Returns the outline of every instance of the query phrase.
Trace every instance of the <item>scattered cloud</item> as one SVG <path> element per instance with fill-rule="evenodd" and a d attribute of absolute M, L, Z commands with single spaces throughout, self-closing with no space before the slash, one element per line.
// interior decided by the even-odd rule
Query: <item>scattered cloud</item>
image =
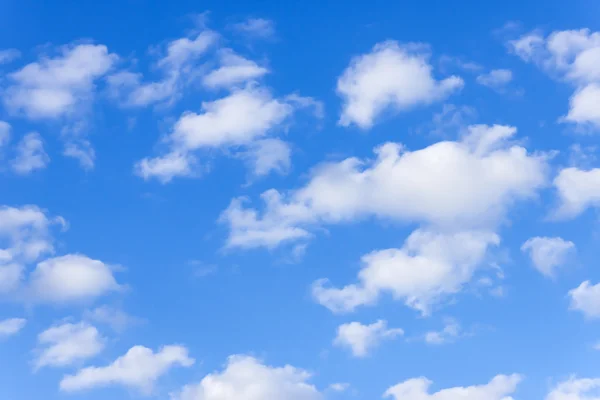
<path fill-rule="evenodd" d="M 0 50 L 0 65 L 7 64 L 19 58 L 21 55 L 20 51 L 19 51 L 15 49 L 3 49 L 5 50 Z"/>
<path fill-rule="evenodd" d="M 424 105 L 443 100 L 463 87 L 464 83 L 461 78 L 454 76 L 438 81 L 432 75 L 432 66 L 428 63 L 429 53 L 428 49 L 425 45 L 417 44 L 410 44 L 402 45 L 394 41 L 386 41 L 376 45 L 371 52 L 354 58 L 348 67 L 339 78 L 337 84 L 337 91 L 343 102 L 343 108 L 339 123 L 343 126 L 349 126 L 354 124 L 363 129 L 368 129 L 372 127 L 376 119 L 385 111 L 401 112 L 419 105 Z"/>
<path fill-rule="evenodd" d="M 0 320 L 0 339 L 8 337 L 14 335 L 18 333 L 26 326 L 27 320 L 22 318 L 12 318 L 10 319 Z"/>
<path fill-rule="evenodd" d="M 120 309 L 104 305 L 90 310 L 86 310 L 84 314 L 85 319 L 101 324 L 107 325 L 117 332 L 122 332 L 132 326 L 143 322 L 142 318 L 135 317 L 128 314 Z"/>
<path fill-rule="evenodd" d="M 231 25 L 232 29 L 251 38 L 263 38 L 261 39 L 271 38 L 275 36 L 275 24 L 272 20 L 261 18 L 249 18 L 242 22 Z"/>
<path fill-rule="evenodd" d="M 65 367 L 91 358 L 99 354 L 104 348 L 105 340 L 95 327 L 84 322 L 77 323 L 79 324 L 66 323 L 49 328 L 38 335 L 38 341 L 40 348 L 38 348 L 39 355 L 34 363 L 36 370 L 43 367 Z"/>
<path fill-rule="evenodd" d="M 600 316 L 600 284 L 592 285 L 590 281 L 583 281 L 577 288 L 570 290 L 568 294 L 571 300 L 570 305 L 570 309 L 579 311 L 583 313 L 585 317 L 592 319 L 599 318 Z"/>
<path fill-rule="evenodd" d="M 600 379 L 597 378 L 593 379 L 585 378 L 579 379 L 575 377 L 572 377 L 556 385 L 545 398 L 545 400 L 593 400 L 597 395 L 598 391 L 600 388 Z"/>
<path fill-rule="evenodd" d="M 103 367 L 85 367 L 73 375 L 67 375 L 60 381 L 60 389 L 65 392 L 74 392 L 109 386 L 119 385 L 138 390 L 144 394 L 150 394 L 153 390 L 156 381 L 175 366 L 188 367 L 194 364 L 194 359 L 190 358 L 185 347 L 173 345 L 163 347 L 157 352 L 142 346 L 134 346 L 124 355 L 118 358 L 112 363 Z"/>
<path fill-rule="evenodd" d="M 600 207 L 600 168 L 585 170 L 574 167 L 570 167 L 561 170 L 553 181 L 554 186 L 557 191 L 559 203 L 558 207 L 554 212 L 554 218 L 565 219 L 574 218 L 582 213 L 587 209 L 593 207 Z"/>
<path fill-rule="evenodd" d="M 495 90 L 502 90 L 505 86 L 511 82 L 513 78 L 513 74 L 511 70 L 505 69 L 495 69 L 477 76 L 476 81 L 481 85 L 489 87 Z"/>
<path fill-rule="evenodd" d="M 271 367 L 250 356 L 237 355 L 229 357 L 223 371 L 212 373 L 206 376 L 198 383 L 185 386 L 180 392 L 171 395 L 171 400 L 222 400 L 226 399 L 247 400 L 280 399 L 293 400 L 320 400 L 324 397 L 312 384 L 308 383 L 311 374 L 301 369 L 288 365 L 281 367 Z"/>
<path fill-rule="evenodd" d="M 223 49 L 219 50 L 220 67 L 206 74 L 202 79 L 203 85 L 211 89 L 236 87 L 249 81 L 254 81 L 260 78 L 269 72 L 267 68 L 260 66 L 255 62 L 242 57 L 237 54 L 230 49 Z"/>
<path fill-rule="evenodd" d="M 436 345 L 440 345 L 452 342 L 459 338 L 463 335 L 462 329 L 460 325 L 456 320 L 452 319 L 447 319 L 444 328 L 440 331 L 430 331 L 425 334 L 424 339 L 427 344 Z"/>
<path fill-rule="evenodd" d="M 359 322 L 353 322 L 344 324 L 338 327 L 337 334 L 334 343 L 336 346 L 345 347 L 350 349 L 354 357 L 365 357 L 384 340 L 404 335 L 404 331 L 399 328 L 393 328 L 391 329 L 387 327 L 387 321 L 379 320 L 369 325 L 364 325 Z"/>
<path fill-rule="evenodd" d="M 15 157 L 11 162 L 12 169 L 18 174 L 25 175 L 39 169 L 44 169 L 50 161 L 49 157 L 45 151 L 41 136 L 35 131 L 24 136 L 17 146 L 16 151 L 17 153 Z"/>
<path fill-rule="evenodd" d="M 557 269 L 565 264 L 568 258 L 575 250 L 575 245 L 572 241 L 567 241 L 559 237 L 534 237 L 527 240 L 521 247 L 521 251 L 528 253 L 535 268 L 544 275 L 548 277 L 554 277 Z"/>

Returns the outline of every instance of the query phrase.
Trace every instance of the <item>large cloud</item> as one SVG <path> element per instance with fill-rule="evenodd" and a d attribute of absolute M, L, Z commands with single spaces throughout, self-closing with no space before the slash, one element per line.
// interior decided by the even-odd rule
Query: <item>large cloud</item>
<path fill-rule="evenodd" d="M 400 221 L 423 223 L 440 228 L 456 230 L 489 228 L 502 220 L 508 207 L 515 202 L 534 197 L 537 190 L 546 184 L 547 161 L 545 155 L 528 153 L 525 148 L 509 141 L 516 131 L 513 127 L 496 125 L 492 126 L 479 125 L 470 127 L 467 134 L 457 141 L 442 141 L 420 150 L 410 151 L 398 143 L 387 143 L 375 149 L 375 160 L 363 160 L 352 157 L 341 161 L 321 164 L 313 170 L 310 180 L 304 187 L 285 193 L 272 189 L 261 194 L 266 206 L 263 212 L 245 206 L 245 198 L 235 198 L 221 216 L 221 221 L 229 226 L 230 232 L 227 245 L 231 247 L 275 247 L 282 243 L 307 238 L 315 226 L 345 222 L 370 217 Z"/>
<path fill-rule="evenodd" d="M 276 399 L 297 400 L 319 400 L 324 398 L 314 386 L 307 382 L 310 377 L 308 372 L 288 365 L 281 367 L 272 367 L 264 364 L 252 357 L 239 355 L 230 357 L 225 368 L 222 372 L 215 372 L 204 377 L 199 383 L 185 386 L 180 393 L 172 395 L 171 400 L 272 400 Z"/>
<path fill-rule="evenodd" d="M 461 78 L 454 76 L 438 81 L 432 76 L 432 68 L 428 61 L 429 56 L 427 46 L 416 44 L 401 45 L 394 41 L 387 41 L 375 45 L 371 52 L 354 58 L 338 80 L 337 91 L 343 101 L 343 108 L 339 123 L 345 126 L 355 124 L 362 128 L 370 128 L 374 123 L 376 118 L 386 110 L 402 111 L 418 105 L 427 104 L 444 99 L 462 87 L 464 83 Z"/>
<path fill-rule="evenodd" d="M 573 377 L 556 385 L 545 398 L 545 400 L 594 400 L 598 399 L 598 391 L 600 388 L 600 379 L 598 378 L 593 379 L 589 378 L 579 378 Z"/>

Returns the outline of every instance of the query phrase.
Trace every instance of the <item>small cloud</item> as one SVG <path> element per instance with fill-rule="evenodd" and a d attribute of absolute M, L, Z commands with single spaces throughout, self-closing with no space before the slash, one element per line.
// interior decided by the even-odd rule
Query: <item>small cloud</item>
<path fill-rule="evenodd" d="M 268 19 L 260 18 L 249 18 L 243 22 L 232 24 L 231 27 L 233 30 L 250 37 L 263 39 L 275 37 L 275 25 L 273 21 Z"/>
<path fill-rule="evenodd" d="M 493 89 L 497 91 L 501 91 L 511 82 L 513 78 L 513 74 L 511 70 L 505 69 L 496 69 L 489 72 L 481 74 L 477 76 L 476 81 L 479 84 Z"/>

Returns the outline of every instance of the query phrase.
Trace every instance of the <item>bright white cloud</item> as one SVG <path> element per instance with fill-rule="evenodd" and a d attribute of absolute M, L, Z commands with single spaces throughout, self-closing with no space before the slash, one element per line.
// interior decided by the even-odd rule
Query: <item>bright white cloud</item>
<path fill-rule="evenodd" d="M 513 77 L 512 71 L 507 69 L 496 69 L 490 71 L 490 72 L 478 75 L 476 79 L 477 83 L 497 90 L 502 88 L 512 81 Z"/>
<path fill-rule="evenodd" d="M 274 99 L 268 89 L 250 87 L 235 91 L 226 97 L 212 102 L 202 103 L 202 113 L 185 112 L 175 124 L 171 133 L 165 140 L 171 150 L 164 155 L 154 158 L 145 158 L 136 164 L 136 173 L 146 179 L 155 177 L 166 183 L 176 176 L 184 176 L 193 174 L 194 156 L 190 153 L 203 149 L 217 149 L 245 147 L 254 148 L 261 145 L 255 143 L 270 134 L 293 114 L 295 107 L 289 101 Z M 281 164 L 281 154 L 274 162 L 263 157 L 258 160 L 257 168 L 265 168 Z"/>
<path fill-rule="evenodd" d="M 210 72 L 201 79 L 205 86 L 212 89 L 225 87 L 228 88 L 250 81 L 255 80 L 263 76 L 270 71 L 266 68 L 262 67 L 253 61 L 241 57 L 230 49 L 222 49 L 219 53 L 220 63 L 220 67 Z"/>
<path fill-rule="evenodd" d="M 600 112 L 596 106 L 600 100 L 600 71 L 597 67 L 600 63 L 600 32 L 592 32 L 588 29 L 575 30 L 555 31 L 545 38 L 540 33 L 531 33 L 509 43 L 509 47 L 518 55 L 526 61 L 533 61 L 550 74 L 573 84 L 577 89 L 570 100 L 570 108 L 566 116 L 560 120 L 600 129 Z"/>
<path fill-rule="evenodd" d="M 521 247 L 521 251 L 528 253 L 535 268 L 546 276 L 551 277 L 555 275 L 556 269 L 564 265 L 569 257 L 575 250 L 575 245 L 572 241 L 567 241 L 559 237 L 534 237 L 527 240 Z"/>
<path fill-rule="evenodd" d="M 554 185 L 558 193 L 559 201 L 559 205 L 555 213 L 556 218 L 572 218 L 578 216 L 588 208 L 593 207 L 600 207 L 600 168 L 585 170 L 572 167 L 561 170 L 554 180 Z"/>
<path fill-rule="evenodd" d="M 188 351 L 185 347 L 174 345 L 162 347 L 159 351 L 155 352 L 148 348 L 141 346 L 134 346 L 124 355 L 118 358 L 112 363 L 104 367 L 87 367 L 80 370 L 75 374 L 65 376 L 60 383 L 60 390 L 67 392 L 73 392 L 108 386 L 120 385 L 138 390 L 145 394 L 151 393 L 157 380 L 175 366 L 189 367 L 194 364 L 194 360 L 188 356 Z"/>
<path fill-rule="evenodd" d="M 96 328 L 84 322 L 76 324 L 68 323 L 51 327 L 38 335 L 38 342 L 40 347 L 38 350 L 39 354 L 34 364 L 36 369 L 48 366 L 57 367 L 62 367 L 86 360 L 95 356 L 101 352 L 104 348 L 105 339 L 100 334 Z"/>
<path fill-rule="evenodd" d="M 442 141 L 420 150 L 410 151 L 398 143 L 387 143 L 375 149 L 375 160 L 363 160 L 353 157 L 337 162 L 324 163 L 314 168 L 309 182 L 302 188 L 286 193 L 271 189 L 261 195 L 266 207 L 262 213 L 255 209 L 245 207 L 243 198 L 234 199 L 219 220 L 229 225 L 230 232 L 227 245 L 231 247 L 274 247 L 282 243 L 311 237 L 310 228 L 323 224 L 339 223 L 373 217 L 403 221 L 425 223 L 448 230 L 488 229 L 503 219 L 507 208 L 517 201 L 534 197 L 539 189 L 547 184 L 547 156 L 540 154 L 528 154 L 526 149 L 509 141 L 516 131 L 514 127 L 475 125 L 458 141 Z"/>
<path fill-rule="evenodd" d="M 431 307 L 447 296 L 459 292 L 465 284 L 469 282 L 478 268 L 483 264 L 489 247 L 499 245 L 500 239 L 496 234 L 484 231 L 468 231 L 449 234 L 419 229 L 412 233 L 406 240 L 403 247 L 399 249 L 388 249 L 374 251 L 362 257 L 363 267 L 358 275 L 358 283 L 339 288 L 329 287 L 327 280 L 319 280 L 313 284 L 313 295 L 318 302 L 334 312 L 351 312 L 358 306 L 375 304 L 382 293 L 390 293 L 395 299 L 403 301 L 407 306 L 426 314 L 431 311 Z"/>
<path fill-rule="evenodd" d="M 215 372 L 204 377 L 199 383 L 185 386 L 180 393 L 172 394 L 171 400 L 271 400 L 275 399 L 298 400 L 323 400 L 322 394 L 308 381 L 311 376 L 308 372 L 289 365 L 281 367 L 272 367 L 264 364 L 252 357 L 238 355 L 229 357 L 227 364 L 222 372 Z"/>
<path fill-rule="evenodd" d="M 76 114 L 82 111 L 81 108 L 92 99 L 95 86 L 95 81 L 107 73 L 118 60 L 118 56 L 109 52 L 106 46 L 90 44 L 66 45 L 59 49 L 60 54 L 54 57 L 42 56 L 39 61 L 29 64 L 8 76 L 11 83 L 4 95 L 4 102 L 8 109 L 16 113 L 24 113 L 28 118 L 37 119 L 56 118 Z"/>
<path fill-rule="evenodd" d="M 27 320 L 22 318 L 12 318 L 10 319 L 0 320 L 0 338 L 3 338 L 14 335 L 21 331 L 25 327 Z"/>
<path fill-rule="evenodd" d="M 385 320 L 380 320 L 369 325 L 364 325 L 358 322 L 353 322 L 344 324 L 338 327 L 337 335 L 333 343 L 337 346 L 349 348 L 355 357 L 365 357 L 384 340 L 395 338 L 404 334 L 403 330 L 399 328 L 388 328 Z"/>
<path fill-rule="evenodd" d="M 397 400 L 500 400 L 513 400 L 511 396 L 516 390 L 521 378 L 519 375 L 514 374 L 512 375 L 498 375 L 492 379 L 489 383 L 482 385 L 463 387 L 456 387 L 445 389 L 429 394 L 429 388 L 433 382 L 423 377 L 410 379 L 394 386 L 388 389 L 384 394 L 384 398 L 391 398 Z"/>
<path fill-rule="evenodd" d="M 15 158 L 11 162 L 11 168 L 18 174 L 28 174 L 36 170 L 45 168 L 50 161 L 49 157 L 45 151 L 41 136 L 35 131 L 24 136 L 17 146 Z"/>
<path fill-rule="evenodd" d="M 61 303 L 76 302 L 94 299 L 108 293 L 122 290 L 122 286 L 117 283 L 113 275 L 114 267 L 80 254 L 69 254 L 63 256 L 46 259 L 38 264 L 30 276 L 28 288 L 31 296 L 37 301 Z"/>
<path fill-rule="evenodd" d="M 444 328 L 440 331 L 430 331 L 426 333 L 424 338 L 426 343 L 433 345 L 439 345 L 447 343 L 455 340 L 461 336 L 462 330 L 460 324 L 456 321 L 452 319 L 447 319 Z"/>
<path fill-rule="evenodd" d="M 583 378 L 578 380 L 575 376 L 571 378 L 556 385 L 545 398 L 545 400 L 599 400 L 598 391 L 600 388 L 600 378 L 590 379 Z"/>
<path fill-rule="evenodd" d="M 451 94 L 462 88 L 464 83 L 462 79 L 456 76 L 437 81 L 432 74 L 432 68 L 428 61 L 429 56 L 427 46 L 415 44 L 401 45 L 394 41 L 387 41 L 375 45 L 371 52 L 354 58 L 348 67 L 338 79 L 337 90 L 343 101 L 343 108 L 339 123 L 344 126 L 355 124 L 364 129 L 370 128 L 374 123 L 376 118 L 386 110 L 403 111 L 419 105 L 424 105 L 445 99 Z"/>
<path fill-rule="evenodd" d="M 576 288 L 569 291 L 569 296 L 571 300 L 570 307 L 571 309 L 580 311 L 588 318 L 600 318 L 600 283 L 592 285 L 590 281 L 584 281 Z"/>
<path fill-rule="evenodd" d="M 232 25 L 232 28 L 240 33 L 244 34 L 250 37 L 261 38 L 272 38 L 275 34 L 275 25 L 273 21 L 267 19 L 261 18 L 248 18 L 246 21 L 238 23 Z"/>

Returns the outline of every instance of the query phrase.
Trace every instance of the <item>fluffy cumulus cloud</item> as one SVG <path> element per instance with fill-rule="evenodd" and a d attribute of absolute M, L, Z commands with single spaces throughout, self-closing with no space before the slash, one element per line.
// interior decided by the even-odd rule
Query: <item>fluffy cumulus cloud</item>
<path fill-rule="evenodd" d="M 63 367 L 92 358 L 100 353 L 104 348 L 105 339 L 100 334 L 96 328 L 84 322 L 76 324 L 68 323 L 51 327 L 38 335 L 38 339 L 39 347 L 37 351 L 39 354 L 34 363 L 36 369 L 49 366 L 56 367 Z"/>
<path fill-rule="evenodd" d="M 147 394 L 151 393 L 157 380 L 171 369 L 178 366 L 187 367 L 193 365 L 194 361 L 188 354 L 188 350 L 184 347 L 175 345 L 161 347 L 156 353 L 151 349 L 141 346 L 134 346 L 124 355 L 118 358 L 112 363 L 103 367 L 85 367 L 73 375 L 67 375 L 60 381 L 60 390 L 67 392 L 73 392 L 102 387 L 119 385 L 138 390 L 143 393 Z"/>
<path fill-rule="evenodd" d="M 260 66 L 255 62 L 244 58 L 234 52 L 230 49 L 222 49 L 219 53 L 220 63 L 220 67 L 205 75 L 202 79 L 203 84 L 207 87 L 212 89 L 221 88 L 229 88 L 250 81 L 255 80 L 263 76 L 269 72 L 267 68 Z"/>
<path fill-rule="evenodd" d="M 513 76 L 512 71 L 507 69 L 496 69 L 483 74 L 478 75 L 476 79 L 477 83 L 492 88 L 496 90 L 500 90 L 513 80 Z"/>
<path fill-rule="evenodd" d="M 411 151 L 398 143 L 387 143 L 375 148 L 376 158 L 371 160 L 352 157 L 338 162 L 323 163 L 314 169 L 305 187 L 285 193 L 272 189 L 261 194 L 266 208 L 262 211 L 248 207 L 246 198 L 235 198 L 219 219 L 230 227 L 230 232 L 227 245 L 231 247 L 275 247 L 282 243 L 304 239 L 311 236 L 311 228 L 319 225 L 346 222 L 372 217 L 402 221 L 424 223 L 445 230 L 458 230 L 487 229 L 503 218 L 507 207 L 517 201 L 534 197 L 539 189 L 547 184 L 547 157 L 542 154 L 532 154 L 520 145 L 510 142 L 516 131 L 514 127 L 476 125 L 469 128 L 467 134 L 457 141 L 442 141 L 420 150 Z"/>
<path fill-rule="evenodd" d="M 575 243 L 565 240 L 559 237 L 534 237 L 529 239 L 521 246 L 521 250 L 529 255 L 534 267 L 543 274 L 549 277 L 553 277 L 557 268 L 563 266 L 566 262 L 568 258 L 575 250 Z"/>
<path fill-rule="evenodd" d="M 0 320 L 0 338 L 3 338 L 14 335 L 21 331 L 25 327 L 27 320 L 22 318 L 12 318 L 10 319 Z"/>
<path fill-rule="evenodd" d="M 459 399 L 464 400 L 513 400 L 512 395 L 516 390 L 521 378 L 519 375 L 514 374 L 512 375 L 499 375 L 493 378 L 489 383 L 481 385 L 464 387 L 455 387 L 441 390 L 434 393 L 428 392 L 432 382 L 426 378 L 413 378 L 398 384 L 388 389 L 384 394 L 384 398 L 390 398 L 396 400 L 455 400 Z"/>
<path fill-rule="evenodd" d="M 93 299 L 107 293 L 122 290 L 122 286 L 118 284 L 113 274 L 114 267 L 80 254 L 68 254 L 68 255 L 46 259 L 38 264 L 31 274 L 29 281 L 29 288 L 32 297 L 38 301 L 60 303 L 75 302 Z"/>
<path fill-rule="evenodd" d="M 109 52 L 106 46 L 91 44 L 66 45 L 59 49 L 59 54 L 53 57 L 47 56 L 42 56 L 39 61 L 31 63 L 17 71 L 8 75 L 10 85 L 6 90 L 4 96 L 4 103 L 9 110 L 16 113 L 22 113 L 30 118 L 36 119 L 57 118 L 79 113 L 83 104 L 87 103 L 93 95 L 96 81 L 110 70 L 118 59 L 116 55 Z"/>
<path fill-rule="evenodd" d="M 167 44 L 163 54 L 156 62 L 154 66 L 162 75 L 161 79 L 153 81 L 145 81 L 141 73 L 136 73 L 126 70 L 119 71 L 109 76 L 107 80 L 112 95 L 120 100 L 124 106 L 141 107 L 157 103 L 171 104 L 180 98 L 185 87 L 196 79 L 201 58 L 209 49 L 217 43 L 219 36 L 216 32 L 209 30 L 204 30 L 187 37 L 183 37 L 172 41 Z"/>
<path fill-rule="evenodd" d="M 569 295 L 571 302 L 570 306 L 572 310 L 577 310 L 583 313 L 586 317 L 595 319 L 600 317 L 600 283 L 592 285 L 590 281 L 584 281 L 576 288 L 569 291 Z"/>
<path fill-rule="evenodd" d="M 598 399 L 598 390 L 600 390 L 600 379 L 598 378 L 590 379 L 592 378 L 579 378 L 573 377 L 565 381 L 561 382 L 552 389 L 545 398 L 545 400 L 594 400 Z"/>
<path fill-rule="evenodd" d="M 587 169 L 581 169 L 574 167 L 569 167 L 560 171 L 553 183 L 557 191 L 559 202 L 558 208 L 555 212 L 556 218 L 572 218 L 577 216 L 590 207 L 600 207 L 600 168 Z"/>
<path fill-rule="evenodd" d="M 18 174 L 28 174 L 36 170 L 45 168 L 50 160 L 48 155 L 46 154 L 41 136 L 35 131 L 24 136 L 17 146 L 16 151 L 16 155 L 11 164 L 12 169 Z"/>
<path fill-rule="evenodd" d="M 365 357 L 385 339 L 392 339 L 404 334 L 403 330 L 399 328 L 387 328 L 387 321 L 381 320 L 368 325 L 361 324 L 360 322 L 353 322 L 344 324 L 338 327 L 337 335 L 333 343 L 337 346 L 349 348 L 355 357 Z"/>
<path fill-rule="evenodd" d="M 358 275 L 358 282 L 339 288 L 331 287 L 325 279 L 313 283 L 313 295 L 317 301 L 334 312 L 351 312 L 358 306 L 375 304 L 382 293 L 389 293 L 396 299 L 401 300 L 408 306 L 426 315 L 431 311 L 431 307 L 445 297 L 460 291 L 465 284 L 469 282 L 478 268 L 483 264 L 489 247 L 498 245 L 500 240 L 496 234 L 483 231 L 469 231 L 447 234 L 419 229 L 411 234 L 406 240 L 402 248 L 387 249 L 374 251 L 362 257 L 363 267 Z"/>
<path fill-rule="evenodd" d="M 556 31 L 545 37 L 537 32 L 527 34 L 508 43 L 514 52 L 526 61 L 537 63 L 543 69 L 553 75 L 574 85 L 576 89 L 570 100 L 569 112 L 562 118 L 563 121 L 575 123 L 581 126 L 590 126 L 596 129 L 600 129 L 600 109 L 596 106 L 600 101 L 600 73 L 597 67 L 600 63 L 600 32 L 592 32 L 588 29 Z"/>
<path fill-rule="evenodd" d="M 243 89 L 235 90 L 230 94 L 218 100 L 202 103 L 201 113 L 185 112 L 174 125 L 172 131 L 163 141 L 169 151 L 157 157 L 144 159 L 137 163 L 135 169 L 136 173 L 146 179 L 156 178 L 165 183 L 177 176 L 188 176 L 193 174 L 196 161 L 195 152 L 200 150 L 241 148 L 251 152 L 255 160 L 255 171 L 259 175 L 273 169 L 279 169 L 286 166 L 288 157 L 287 148 L 283 142 L 262 141 L 268 136 L 273 135 L 296 110 L 306 105 L 297 103 L 296 98 L 276 99 L 267 88 L 250 86 Z M 277 154 L 268 154 L 274 147 Z"/>
<path fill-rule="evenodd" d="M 339 123 L 344 126 L 355 124 L 364 129 L 370 128 L 374 123 L 376 118 L 386 110 L 403 111 L 419 105 L 429 104 L 444 99 L 461 88 L 464 83 L 461 78 L 454 76 L 440 80 L 436 80 L 432 72 L 432 67 L 429 63 L 429 51 L 425 45 L 415 44 L 402 45 L 394 41 L 386 41 L 376 45 L 371 52 L 354 58 L 338 80 L 337 85 L 337 91 L 343 102 L 342 112 Z"/>
<path fill-rule="evenodd" d="M 274 367 L 266 365 L 253 357 L 237 355 L 230 357 L 223 371 L 210 374 L 204 377 L 199 383 L 185 386 L 179 393 L 172 394 L 171 400 L 266 400 L 276 399 L 297 400 L 323 400 L 322 394 L 308 381 L 311 376 L 308 372 L 289 365 L 281 367 Z"/>

